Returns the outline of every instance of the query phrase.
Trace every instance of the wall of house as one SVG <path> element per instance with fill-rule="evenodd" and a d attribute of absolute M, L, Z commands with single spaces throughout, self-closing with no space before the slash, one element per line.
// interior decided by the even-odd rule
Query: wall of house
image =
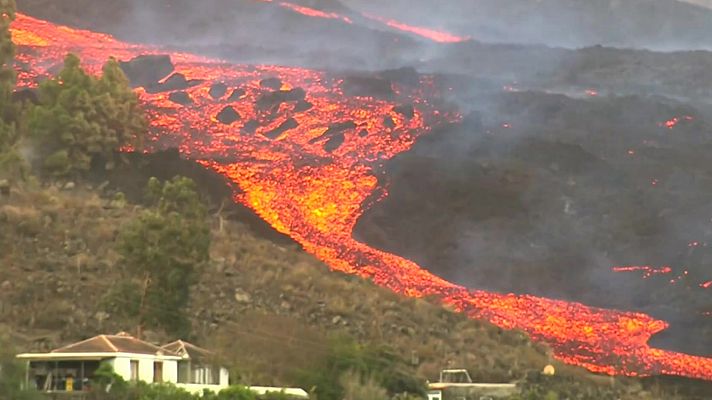
<path fill-rule="evenodd" d="M 229 377 L 229 371 L 225 368 L 221 368 L 220 371 L 220 377 L 219 381 L 221 387 L 228 387 L 230 386 Z"/>
<path fill-rule="evenodd" d="M 139 364 L 139 380 L 150 383 L 154 382 L 154 363 L 158 361 L 163 363 L 163 382 L 169 383 L 176 383 L 178 376 L 177 361 L 163 359 L 159 356 L 145 355 L 129 355 L 125 356 L 119 356 L 112 360 L 112 365 L 115 372 L 127 381 L 131 381 L 131 361 L 136 360 Z"/>
<path fill-rule="evenodd" d="M 229 371 L 225 368 L 220 368 L 219 384 L 215 385 L 191 384 L 181 384 L 175 385 L 192 393 L 201 393 L 205 390 L 211 391 L 215 393 L 219 393 L 220 391 L 229 387 Z"/>

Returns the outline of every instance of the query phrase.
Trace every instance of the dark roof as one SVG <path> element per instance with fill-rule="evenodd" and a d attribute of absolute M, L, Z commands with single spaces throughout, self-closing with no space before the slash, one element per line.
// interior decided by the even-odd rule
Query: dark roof
<path fill-rule="evenodd" d="M 212 352 L 185 341 L 179 340 L 172 342 L 161 347 L 170 352 L 175 353 L 183 357 L 187 357 L 193 360 L 204 360 L 214 358 L 215 354 Z"/>
<path fill-rule="evenodd" d="M 114 335 L 100 335 L 72 344 L 53 350 L 52 353 L 122 353 L 145 354 L 155 355 L 160 354 L 172 356 L 178 356 L 176 353 L 133 337 L 125 332 Z"/>

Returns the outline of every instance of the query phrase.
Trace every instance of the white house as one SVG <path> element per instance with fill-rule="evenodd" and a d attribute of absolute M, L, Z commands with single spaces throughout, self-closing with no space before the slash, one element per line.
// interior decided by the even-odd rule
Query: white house
<path fill-rule="evenodd" d="M 90 380 L 101 363 L 109 363 L 116 373 L 128 381 L 142 381 L 150 383 L 170 383 L 195 393 L 206 389 L 217 392 L 229 386 L 229 375 L 227 369 L 215 365 L 212 353 L 186 342 L 178 341 L 160 347 L 133 337 L 126 333 L 120 333 L 116 335 L 101 335 L 44 353 L 33 353 L 21 354 L 16 357 L 27 362 L 27 384 L 45 392 L 85 391 L 90 389 Z"/>

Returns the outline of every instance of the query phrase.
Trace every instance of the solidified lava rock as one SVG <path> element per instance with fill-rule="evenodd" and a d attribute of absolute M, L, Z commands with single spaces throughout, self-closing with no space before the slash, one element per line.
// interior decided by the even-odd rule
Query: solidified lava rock
<path fill-rule="evenodd" d="M 330 152 L 334 151 L 335 150 L 343 144 L 345 140 L 345 136 L 343 132 L 337 134 L 333 136 L 325 143 L 323 147 L 325 151 Z"/>
<path fill-rule="evenodd" d="M 407 105 L 402 105 L 394 106 L 393 111 L 394 111 L 404 116 L 409 119 L 412 119 L 415 115 L 415 110 L 412 104 L 405 104 Z"/>
<path fill-rule="evenodd" d="M 290 118 L 271 131 L 265 133 L 265 136 L 271 139 L 275 139 L 287 131 L 298 127 L 298 122 L 294 118 Z"/>
<path fill-rule="evenodd" d="M 227 106 L 221 110 L 218 114 L 216 118 L 223 124 L 230 125 L 237 121 L 241 119 L 241 115 L 231 106 Z"/>
<path fill-rule="evenodd" d="M 229 102 L 235 102 L 239 100 L 240 100 L 240 98 L 246 94 L 246 90 L 239 88 L 235 89 L 234 89 L 230 95 L 227 100 Z"/>
<path fill-rule="evenodd" d="M 306 111 L 312 108 L 313 104 L 305 100 L 304 100 L 297 102 L 297 103 L 294 108 L 294 112 L 301 112 Z"/>
<path fill-rule="evenodd" d="M 360 137 L 364 137 L 368 136 L 369 133 L 368 132 L 366 129 L 364 129 L 360 131 L 359 134 Z"/>
<path fill-rule="evenodd" d="M 292 102 L 303 101 L 306 96 L 306 91 L 301 88 L 295 88 L 290 90 L 282 90 L 264 93 L 258 97 L 256 104 L 258 109 L 264 110 L 273 108 L 278 106 L 285 102 Z"/>
<path fill-rule="evenodd" d="M 173 72 L 175 68 L 169 55 L 141 55 L 127 62 L 120 62 L 120 66 L 133 87 L 143 87 L 155 85 L 162 79 L 166 77 Z"/>
<path fill-rule="evenodd" d="M 253 119 L 252 119 L 245 124 L 242 129 L 242 132 L 250 134 L 254 134 L 259 126 L 260 126 L 259 122 Z"/>
<path fill-rule="evenodd" d="M 390 116 L 386 116 L 384 119 L 383 123 L 386 128 L 392 129 L 396 127 L 396 124 L 394 120 Z"/>
<path fill-rule="evenodd" d="M 333 139 L 340 136 L 341 137 L 340 141 L 336 147 L 340 146 L 344 139 L 344 132 L 348 130 L 353 130 L 358 126 L 352 121 L 347 121 L 330 125 L 328 129 L 321 135 L 310 140 L 309 144 L 313 144 L 328 138 L 328 140 L 325 146 L 325 150 L 329 146 L 329 142 Z"/>
<path fill-rule="evenodd" d="M 282 85 L 282 81 L 280 79 L 276 78 L 267 78 L 260 81 L 260 85 L 261 87 L 270 89 L 274 90 L 278 90 L 280 89 Z"/>
<path fill-rule="evenodd" d="M 209 90 L 209 95 L 214 99 L 219 99 L 223 97 L 227 92 L 227 86 L 223 83 L 220 82 L 212 85 Z"/>
<path fill-rule="evenodd" d="M 414 68 L 410 67 L 404 67 L 402 68 L 382 71 L 379 75 L 383 78 L 392 82 L 398 83 L 410 86 L 418 86 L 420 83 L 420 78 L 418 72 Z"/>
<path fill-rule="evenodd" d="M 356 76 L 344 78 L 341 87 L 345 95 L 349 96 L 372 97 L 386 99 L 391 98 L 394 94 L 393 90 L 391 86 L 391 82 L 385 79 L 376 77 Z"/>
<path fill-rule="evenodd" d="M 160 83 L 146 87 L 146 91 L 149 93 L 155 93 L 179 90 L 184 90 L 197 85 L 201 83 L 201 80 L 188 80 L 183 74 L 179 73 L 175 73 L 170 76 L 162 83 Z"/>
<path fill-rule="evenodd" d="M 175 103 L 183 105 L 188 105 L 193 104 L 193 100 L 192 99 L 189 95 L 188 93 L 181 91 L 179 92 L 175 92 L 170 94 L 169 96 L 169 100 Z"/>

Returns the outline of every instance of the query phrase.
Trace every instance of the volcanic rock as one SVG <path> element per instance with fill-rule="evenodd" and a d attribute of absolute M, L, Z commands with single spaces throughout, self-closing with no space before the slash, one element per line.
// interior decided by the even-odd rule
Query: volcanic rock
<path fill-rule="evenodd" d="M 391 82 L 385 79 L 377 77 L 357 76 L 344 78 L 341 87 L 345 95 L 349 96 L 372 97 L 386 99 L 390 99 L 394 94 L 393 90 L 391 86 Z"/>
<path fill-rule="evenodd" d="M 330 141 L 335 137 L 341 135 L 341 142 L 336 147 L 340 146 L 344 139 L 344 133 L 345 131 L 354 129 L 358 126 L 352 121 L 347 121 L 330 125 L 328 129 L 321 135 L 310 140 L 309 144 L 313 144 L 325 139 L 327 139 Z"/>
<path fill-rule="evenodd" d="M 285 102 L 303 101 L 306 96 L 306 91 L 301 88 L 296 88 L 289 90 L 282 90 L 264 93 L 257 99 L 257 108 L 264 110 L 277 107 Z"/>
<path fill-rule="evenodd" d="M 293 118 L 289 118 L 284 122 L 274 129 L 266 133 L 265 132 L 265 136 L 271 139 L 275 139 L 287 131 L 298 127 L 298 122 Z"/>
<path fill-rule="evenodd" d="M 227 92 L 227 86 L 223 83 L 220 82 L 212 85 L 209 90 L 209 95 L 214 99 L 219 99 L 223 97 Z"/>
<path fill-rule="evenodd" d="M 305 100 L 304 100 L 297 102 L 297 103 L 294 108 L 294 112 L 303 112 L 308 110 L 312 108 L 313 104 Z"/>
<path fill-rule="evenodd" d="M 383 121 L 385 127 L 390 129 L 394 129 L 396 127 L 396 123 L 395 122 L 391 116 L 386 116 Z"/>
<path fill-rule="evenodd" d="M 406 85 L 415 87 L 419 86 L 420 82 L 420 78 L 418 72 L 414 68 L 410 67 L 401 68 L 383 71 L 379 75 L 383 78 L 392 82 L 398 83 Z"/>
<path fill-rule="evenodd" d="M 174 92 L 169 95 L 169 100 L 175 103 L 183 105 L 188 105 L 193 104 L 193 101 L 189 94 L 185 92 L 181 91 L 179 92 Z"/>
<path fill-rule="evenodd" d="M 339 133 L 335 135 L 334 135 L 328 139 L 329 140 L 325 143 L 323 147 L 325 151 L 330 152 L 334 151 L 335 150 L 341 146 L 344 142 L 345 141 L 345 137 L 344 133 Z"/>
<path fill-rule="evenodd" d="M 217 118 L 220 122 L 224 124 L 229 125 L 241 119 L 241 115 L 231 106 L 226 106 L 218 113 Z"/>
<path fill-rule="evenodd" d="M 280 79 L 276 78 L 267 78 L 260 81 L 260 86 L 264 88 L 266 88 L 274 90 L 279 90 L 282 86 L 282 82 Z"/>
<path fill-rule="evenodd" d="M 255 133 L 257 129 L 260 125 L 258 121 L 257 121 L 253 119 L 251 120 L 250 120 L 243 126 L 242 130 L 244 133 L 253 134 Z"/>
<path fill-rule="evenodd" d="M 408 104 L 406 105 L 402 105 L 394 106 L 393 111 L 394 111 L 404 116 L 409 119 L 412 119 L 415 115 L 415 110 L 412 104 Z"/>
<path fill-rule="evenodd" d="M 364 129 L 360 131 L 359 134 L 360 137 L 364 137 L 368 136 L 368 130 Z"/>
<path fill-rule="evenodd" d="M 188 80 L 183 74 L 179 73 L 175 73 L 170 76 L 162 83 L 160 83 L 146 87 L 146 91 L 149 93 L 155 93 L 179 90 L 184 90 L 197 85 L 201 83 L 201 80 Z"/>
<path fill-rule="evenodd" d="M 235 102 L 239 100 L 241 100 L 239 99 L 247 93 L 244 89 L 238 88 L 239 89 L 234 89 L 230 95 L 227 100 L 229 102 Z"/>
<path fill-rule="evenodd" d="M 175 68 L 169 55 L 141 55 L 127 62 L 120 62 L 120 66 L 133 87 L 148 86 L 155 85 L 162 79 L 166 77 L 173 72 Z"/>

